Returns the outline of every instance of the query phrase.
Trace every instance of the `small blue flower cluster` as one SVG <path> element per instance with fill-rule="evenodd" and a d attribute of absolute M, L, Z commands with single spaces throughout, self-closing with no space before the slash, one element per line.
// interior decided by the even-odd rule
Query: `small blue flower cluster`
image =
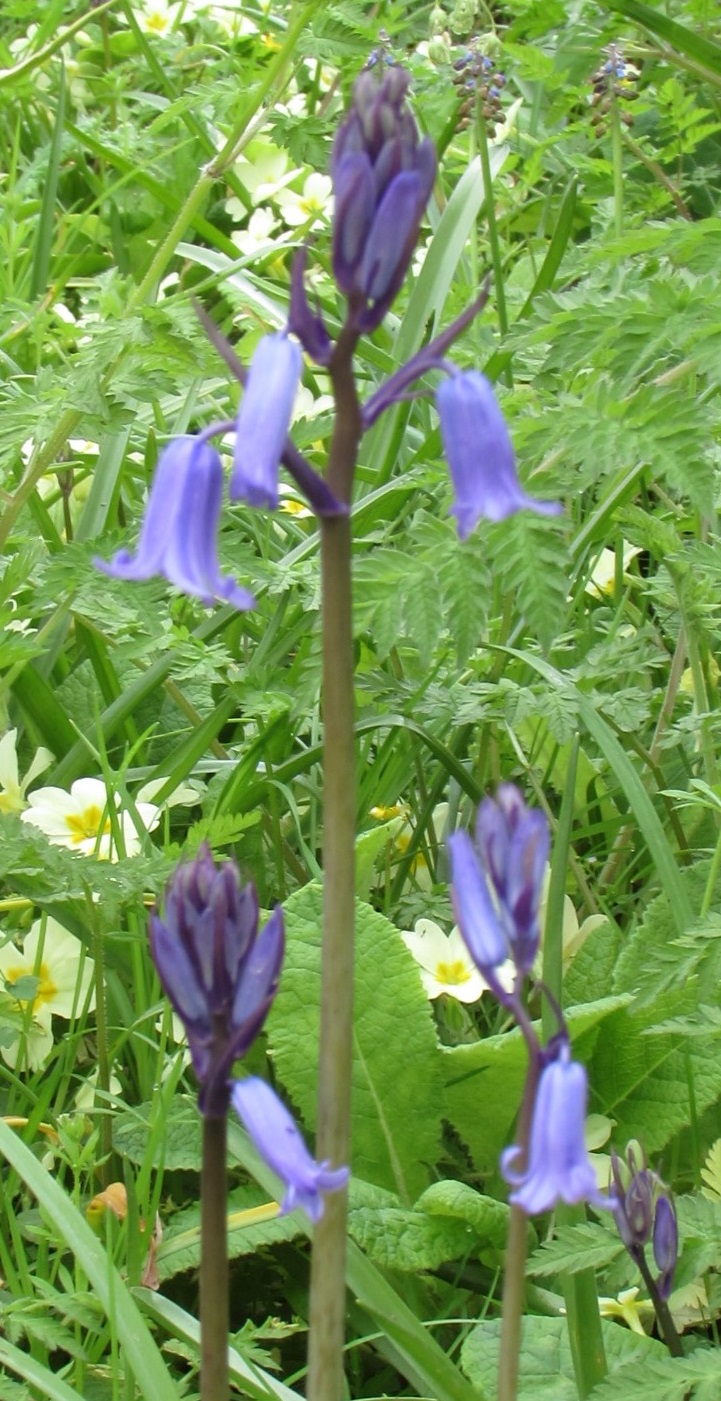
<path fill-rule="evenodd" d="M 348 309 L 339 340 L 334 345 L 320 310 L 310 306 L 305 286 L 307 247 L 300 250 L 294 261 L 287 329 L 261 339 L 248 370 L 242 366 L 219 330 L 200 312 L 209 336 L 244 390 L 237 420 L 214 424 L 197 435 L 172 440 L 160 457 L 135 555 L 121 549 L 110 563 L 96 561 L 102 570 L 121 579 L 145 580 L 158 575 L 207 604 L 224 601 L 241 610 L 254 607 L 253 595 L 220 572 L 217 545 L 223 490 L 222 461 L 208 439 L 233 430 L 235 445 L 229 499 L 272 510 L 279 506 L 278 473 L 283 463 L 319 516 L 348 513 L 348 502 L 336 499 L 325 481 L 296 449 L 289 435 L 294 400 L 302 373 L 303 352 L 333 373 L 341 343 L 346 356 L 360 336 L 379 327 L 405 279 L 437 172 L 436 152 L 430 138 L 421 139 L 407 101 L 409 75 L 398 65 L 385 65 L 380 77 L 366 69 L 356 81 L 352 106 L 336 135 L 331 162 L 335 197 L 332 261 L 335 280 Z M 551 515 L 561 510 L 557 503 L 539 501 L 524 492 L 518 480 L 511 440 L 490 382 L 477 370 L 463 371 L 444 358 L 449 347 L 486 303 L 487 289 L 472 305 L 374 392 L 360 410 L 360 431 L 366 431 L 380 414 L 409 393 L 426 372 L 439 372 L 445 376 L 436 393 L 442 440 L 450 471 L 459 537 L 464 540 L 483 517 L 495 523 L 523 508 Z"/>
<path fill-rule="evenodd" d="M 449 839 L 453 904 L 458 925 L 477 966 L 499 1002 L 513 1013 L 526 1040 L 530 1059 L 528 1083 L 534 1091 L 528 1145 L 513 1145 L 502 1155 L 501 1168 L 512 1189 L 510 1201 L 530 1215 L 546 1211 L 561 1202 L 572 1204 L 587 1201 L 605 1207 L 611 1203 L 599 1193 L 594 1170 L 588 1155 L 584 1135 L 588 1088 L 585 1067 L 571 1059 L 570 1040 L 559 1009 L 559 1031 L 545 1047 L 541 1047 L 521 1001 L 521 987 L 537 955 L 541 935 L 539 913 L 544 873 L 550 842 L 547 820 L 540 811 L 528 810 L 519 791 L 512 784 L 503 784 L 494 799 L 485 798 L 478 809 L 475 844 L 466 832 L 458 831 Z M 505 990 L 497 971 L 510 958 L 517 972 L 511 992 Z"/>

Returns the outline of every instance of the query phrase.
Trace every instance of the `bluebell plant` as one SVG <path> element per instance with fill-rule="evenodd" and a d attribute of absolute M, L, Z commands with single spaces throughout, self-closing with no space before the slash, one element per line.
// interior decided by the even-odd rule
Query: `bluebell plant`
<path fill-rule="evenodd" d="M 229 498 L 263 510 L 277 507 L 280 468 L 287 470 L 319 519 L 322 573 L 324 769 L 324 907 L 318 1117 L 319 1165 L 311 1160 L 284 1111 L 261 1081 L 227 1088 L 231 1059 L 261 1020 L 275 985 L 282 935 L 277 914 L 257 939 L 223 946 L 240 980 L 232 1002 L 214 915 L 203 927 L 220 963 L 210 962 L 183 922 L 194 877 L 179 875 L 177 938 L 182 955 L 174 968 L 162 922 L 154 925 L 153 944 L 161 976 L 175 1007 L 186 1014 L 192 1056 L 201 1080 L 201 1108 L 223 1109 L 227 1094 L 287 1185 L 285 1205 L 300 1204 L 315 1221 L 311 1270 L 308 1393 L 316 1401 L 337 1401 L 341 1394 L 345 1313 L 346 1170 L 350 1149 L 350 1097 L 352 1036 L 355 806 L 354 667 L 351 571 L 351 509 L 358 453 L 363 436 L 390 406 L 436 387 L 435 396 L 453 494 L 452 510 L 461 540 L 484 518 L 495 523 L 523 508 L 553 516 L 561 505 L 527 495 L 519 482 L 511 441 L 491 384 L 478 369 L 463 369 L 447 359 L 450 348 L 485 306 L 490 291 L 486 284 L 469 307 L 362 401 L 352 364 L 359 339 L 379 328 L 405 280 L 438 170 L 434 142 L 420 135 L 409 103 L 409 75 L 380 52 L 374 69 L 361 73 L 333 145 L 331 164 L 335 202 L 331 264 L 346 309 L 336 333 L 305 287 L 309 248 L 298 250 L 292 267 L 287 326 L 261 338 L 248 369 L 202 308 L 196 308 L 207 334 L 243 391 L 238 416 L 169 443 L 161 453 L 135 555 L 123 550 L 100 568 L 120 578 L 140 580 L 157 575 L 207 604 L 220 601 L 242 611 L 254 605 L 248 589 L 219 571 L 217 547 L 223 468 L 213 438 L 236 433 Z M 512 942 L 520 979 L 529 969 L 538 935 L 537 901 L 547 839 L 535 818 L 504 795 L 490 842 L 506 875 L 504 923 L 478 930 L 479 964 L 494 987 L 494 969 Z M 328 372 L 336 403 L 326 473 L 319 474 L 296 447 L 289 432 L 304 355 Z M 574 1081 L 572 1124 L 578 1124 L 582 1097 L 560 1042 L 558 1055 L 545 1066 L 544 1091 L 561 1126 L 558 1083 Z M 454 860 L 468 872 L 457 888 L 464 922 L 472 940 L 469 892 L 484 890 L 459 837 Z M 253 898 L 239 896 L 229 876 L 212 877 L 203 856 L 206 880 L 242 907 L 245 933 L 252 923 Z M 222 1377 L 202 1384 L 203 1401 L 226 1401 Z M 554 1165 L 554 1184 L 567 1181 L 560 1158 Z M 205 1112 L 205 1128 L 226 1122 Z M 217 1351 L 220 1336 L 216 1320 L 210 1326 Z M 497 844 L 504 823 L 508 850 Z M 321 1216 L 321 1191 L 330 1192 Z"/>
<path fill-rule="evenodd" d="M 199 1088 L 198 1102 L 203 1121 L 203 1154 L 201 1184 L 201 1391 L 204 1401 L 224 1401 L 228 1394 L 228 1297 L 226 1149 L 227 1114 L 231 1101 L 260 1153 L 285 1186 L 281 1212 L 301 1208 L 313 1224 L 319 1220 L 324 1210 L 323 1193 L 343 1188 L 349 1173 L 345 1166 L 333 1170 L 312 1158 L 293 1119 L 270 1085 L 255 1077 L 233 1081 L 232 1070 L 260 1033 L 278 988 L 285 943 L 283 912 L 277 906 L 261 931 L 255 885 L 241 885 L 238 869 L 232 859 L 216 864 L 207 845 L 202 845 L 193 860 L 180 863 L 168 884 L 162 913 L 152 910 L 149 923 L 150 949 L 161 984 L 184 1027 Z"/>
<path fill-rule="evenodd" d="M 543 882 L 551 838 L 544 813 L 528 808 L 516 786 L 503 783 L 494 798 L 485 797 L 478 808 L 474 840 L 463 830 L 449 837 L 452 899 L 457 923 L 475 962 L 498 1001 L 512 1014 L 524 1038 L 528 1053 L 528 1068 L 517 1129 L 517 1142 L 503 1152 L 500 1169 L 510 1186 L 511 1220 L 506 1255 L 498 1401 L 516 1401 L 528 1217 L 564 1205 L 573 1206 L 586 1202 L 603 1209 L 612 1206 L 611 1196 L 600 1192 L 584 1138 L 588 1090 L 586 1067 L 572 1058 L 570 1039 L 562 1013 L 547 989 L 558 1030 L 543 1046 L 527 1011 L 523 989 L 538 954 L 541 936 L 540 915 Z M 515 973 L 510 988 L 498 972 L 509 960 Z"/>

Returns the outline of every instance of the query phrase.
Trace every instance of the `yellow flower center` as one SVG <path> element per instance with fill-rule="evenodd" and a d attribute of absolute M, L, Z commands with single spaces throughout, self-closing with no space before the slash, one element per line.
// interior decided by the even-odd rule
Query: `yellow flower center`
<path fill-rule="evenodd" d="M 92 804 L 81 813 L 68 815 L 65 819 L 73 844 L 79 844 L 88 839 L 96 839 L 101 833 L 102 810 L 98 805 Z M 108 835 L 111 831 L 110 819 L 107 817 L 102 827 L 102 835 Z"/>
<path fill-rule="evenodd" d="M 460 959 L 450 963 L 440 962 L 436 969 L 436 977 L 439 982 L 451 986 L 457 986 L 471 980 L 471 974 L 467 966 Z"/>
<path fill-rule="evenodd" d="M 33 1003 L 33 1012 L 45 1003 L 51 1003 L 57 994 L 58 989 L 53 980 L 47 964 L 42 963 L 37 971 L 31 966 L 17 966 L 6 970 L 6 979 L 11 993 L 15 983 L 24 977 L 37 977 L 39 981 L 37 990 Z"/>

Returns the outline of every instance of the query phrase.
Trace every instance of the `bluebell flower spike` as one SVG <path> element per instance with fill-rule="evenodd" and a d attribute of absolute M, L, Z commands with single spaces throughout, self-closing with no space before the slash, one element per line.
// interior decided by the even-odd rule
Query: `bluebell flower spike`
<path fill-rule="evenodd" d="M 587 1077 L 584 1067 L 571 1059 L 570 1048 L 566 1039 L 560 1038 L 553 1059 L 543 1065 L 534 1102 L 527 1162 L 516 1169 L 521 1150 L 516 1144 L 505 1151 L 501 1159 L 501 1171 L 511 1186 L 510 1202 L 530 1216 L 551 1210 L 561 1202 L 571 1205 L 586 1201 L 598 1207 L 608 1207 L 611 1201 L 598 1190 L 595 1172 L 585 1145 L 585 1126 L 587 1099 Z"/>
<path fill-rule="evenodd" d="M 155 471 L 138 545 L 134 555 L 125 549 L 118 552 L 109 563 L 96 558 L 95 565 L 107 574 L 124 580 L 145 581 L 159 575 L 186 593 L 199 598 L 207 607 L 222 601 L 244 612 L 256 606 L 254 596 L 231 578 L 221 574 L 217 554 L 217 540 L 223 493 L 223 471 L 219 456 L 214 449 L 197 438 L 188 436 L 173 440 L 162 452 Z"/>
<path fill-rule="evenodd" d="M 437 163 L 434 145 L 429 138 L 421 140 L 406 101 L 410 77 L 401 68 L 388 68 L 379 81 L 367 70 L 356 80 L 351 108 L 335 139 L 331 167 L 334 185 L 333 268 L 336 283 L 350 301 L 349 324 L 359 333 L 372 331 L 381 323 L 404 279 L 417 241 L 419 228 L 435 179 Z"/>
<path fill-rule="evenodd" d="M 167 886 L 163 915 L 153 912 L 150 919 L 150 950 L 163 988 L 185 1028 L 193 1064 L 199 1083 L 199 1108 L 207 1118 L 224 1117 L 230 1098 L 229 1079 L 234 1061 L 244 1056 L 259 1033 L 277 990 L 284 950 L 283 911 L 277 907 L 260 933 L 257 897 L 253 885 L 241 886 L 238 870 L 232 860 L 216 865 L 207 846 L 203 845 L 192 862 L 180 864 Z"/>
<path fill-rule="evenodd" d="M 324 1208 L 323 1193 L 341 1189 L 346 1185 L 349 1175 L 348 1167 L 331 1168 L 326 1162 L 319 1163 L 312 1157 L 295 1122 L 272 1088 L 261 1079 L 251 1077 L 233 1083 L 231 1094 L 232 1104 L 259 1152 L 286 1187 L 280 1211 L 284 1214 L 300 1207 L 314 1224 L 321 1218 Z"/>
<path fill-rule="evenodd" d="M 523 491 L 517 476 L 513 449 L 507 427 L 490 383 L 479 371 L 470 370 L 454 372 L 440 384 L 436 392 L 436 403 L 440 420 L 441 435 L 454 489 L 454 502 L 450 512 L 456 517 L 459 537 L 465 540 L 482 517 L 496 523 L 523 509 L 550 516 L 562 512 L 561 503 L 537 500 Z"/>
<path fill-rule="evenodd" d="M 315 313 L 311 310 L 305 288 L 304 278 L 308 252 L 308 248 L 305 244 L 295 255 L 292 267 L 288 330 L 297 336 L 307 354 L 319 365 L 328 366 L 332 355 L 333 345 L 319 307 Z"/>

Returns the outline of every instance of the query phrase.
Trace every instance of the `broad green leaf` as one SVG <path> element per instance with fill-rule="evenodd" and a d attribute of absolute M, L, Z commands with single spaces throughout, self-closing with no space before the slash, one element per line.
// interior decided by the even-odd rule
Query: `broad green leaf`
<path fill-rule="evenodd" d="M 416 966 L 397 929 L 384 917 L 359 901 L 357 905 L 355 1014 L 353 1057 L 353 1170 L 360 1177 L 396 1192 L 402 1201 L 409 1204 L 428 1183 L 429 1166 L 439 1158 L 441 1121 L 444 1111 L 441 1075 L 434 1026 Z M 310 1128 L 315 1127 L 321 958 L 322 889 L 315 884 L 304 887 L 286 902 L 286 954 L 280 989 L 268 1021 L 268 1036 L 279 1075 Z"/>
<path fill-rule="evenodd" d="M 303 1221 L 298 1211 L 281 1217 L 278 1204 L 271 1200 L 257 1186 L 238 1188 L 228 1196 L 228 1253 L 230 1259 L 256 1252 L 263 1247 L 290 1240 L 303 1233 Z M 200 1262 L 200 1205 L 194 1205 L 173 1216 L 171 1229 L 165 1234 L 157 1255 L 158 1268 L 161 1279 L 169 1278 L 183 1271 L 197 1269 Z"/>
<path fill-rule="evenodd" d="M 577 1401 L 578 1397 L 565 1318 L 528 1316 L 524 1319 L 521 1348 L 518 1401 Z M 501 1325 L 499 1320 L 490 1320 L 478 1325 L 465 1340 L 461 1354 L 462 1366 L 469 1377 L 489 1395 L 495 1394 L 497 1384 L 498 1358 Z M 610 1372 L 625 1362 L 642 1362 L 646 1365 L 653 1359 L 666 1357 L 665 1349 L 655 1340 L 638 1335 L 625 1328 L 609 1322 L 603 1322 L 603 1338 Z M 636 1401 L 636 1390 L 631 1388 L 625 1394 L 625 1401 L 632 1395 Z M 602 1393 L 599 1387 L 593 1394 L 594 1398 Z"/>
<path fill-rule="evenodd" d="M 349 1212 L 349 1230 L 358 1245 L 379 1266 L 409 1273 L 436 1269 L 440 1264 L 466 1256 L 474 1247 L 473 1234 L 463 1222 L 449 1217 L 431 1216 L 422 1211 L 395 1206 L 367 1207 L 361 1206 Z"/>
<path fill-rule="evenodd" d="M 432 1184 L 419 1199 L 417 1207 L 432 1216 L 448 1217 L 467 1223 L 478 1239 L 480 1249 L 486 1246 L 500 1251 L 505 1248 L 510 1219 L 510 1208 L 506 1203 L 482 1194 L 464 1182 L 453 1180 L 445 1180 Z M 531 1239 L 535 1238 L 533 1227 L 529 1222 Z"/>
<path fill-rule="evenodd" d="M 157 1145 L 154 1156 L 156 1167 L 162 1164 L 167 1171 L 183 1170 L 199 1172 L 202 1159 L 201 1122 L 196 1103 L 188 1097 L 176 1095 L 171 1101 L 164 1117 L 163 1143 Z M 144 1164 L 151 1137 L 154 1133 L 155 1105 L 148 1103 L 129 1111 L 117 1114 L 113 1119 L 113 1145 L 116 1151 L 137 1165 Z"/>

